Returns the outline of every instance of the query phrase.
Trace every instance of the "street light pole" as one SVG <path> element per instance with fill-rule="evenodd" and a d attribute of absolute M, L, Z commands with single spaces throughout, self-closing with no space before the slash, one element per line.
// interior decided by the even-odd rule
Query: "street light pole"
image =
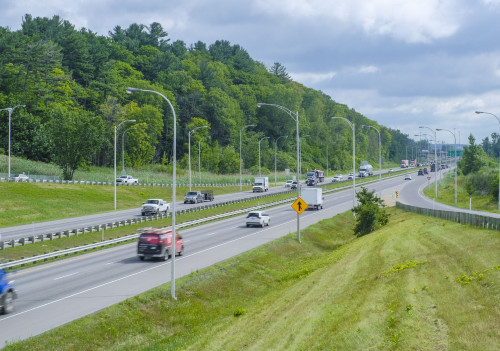
<path fill-rule="evenodd" d="M 353 206 L 353 210 L 355 206 L 356 191 L 355 190 L 355 164 L 355 124 L 344 117 L 331 117 L 331 119 L 339 119 L 343 120 L 349 124 L 352 129 L 353 135 L 353 152 L 352 150 L 353 158 Z"/>
<path fill-rule="evenodd" d="M 454 144 L 455 162 L 455 195 L 454 193 L 455 199 L 455 205 L 457 205 L 457 166 L 458 168 L 457 160 L 456 137 L 455 133 L 450 131 L 450 130 L 438 128 L 436 128 L 436 131 L 446 131 L 452 134 L 454 138 Z"/>
<path fill-rule="evenodd" d="M 362 128 L 366 128 L 365 127 L 371 128 L 377 131 L 378 135 L 379 151 L 379 180 L 383 179 L 382 178 L 381 163 L 381 137 L 380 132 L 377 128 L 370 125 L 362 125 Z"/>
<path fill-rule="evenodd" d="M 191 134 L 192 134 L 197 130 L 201 128 L 208 128 L 208 126 L 201 126 L 197 127 L 188 132 L 188 148 L 189 172 L 189 191 L 191 191 L 192 182 L 191 181 L 191 159 L 190 146 L 190 142 Z"/>
<path fill-rule="evenodd" d="M 116 158 L 117 150 L 116 140 L 117 138 L 117 131 L 122 124 L 128 122 L 134 122 L 137 120 L 125 120 L 120 123 L 114 127 L 114 209 L 116 212 L 117 206 L 116 184 L 117 172 L 117 156 Z"/>
<path fill-rule="evenodd" d="M 264 137 L 259 140 L 259 176 L 261 176 L 261 141 L 265 139 L 269 139 L 271 137 Z"/>
<path fill-rule="evenodd" d="M 498 198 L 498 211 L 500 211 L 500 151 L 499 153 L 499 181 Z M 488 114 L 496 118 L 500 125 L 500 121 L 499 117 L 494 114 L 489 112 L 479 111 L 475 111 L 476 114 Z"/>
<path fill-rule="evenodd" d="M 125 130 L 122 135 L 122 171 L 122 175 L 125 175 L 124 160 L 124 150 L 125 134 L 130 130 L 134 130 L 138 128 L 130 128 L 126 130 Z"/>
<path fill-rule="evenodd" d="M 175 110 L 172 104 L 169 99 L 162 94 L 156 91 L 152 90 L 148 90 L 128 87 L 126 89 L 127 93 L 131 94 L 133 92 L 147 92 L 156 94 L 161 96 L 169 105 L 172 111 L 173 115 L 173 184 L 172 188 L 173 193 L 172 208 L 172 237 L 171 235 L 172 243 L 172 249 L 173 247 L 171 258 L 172 256 L 171 267 L 171 297 L 176 300 L 175 291 L 175 258 L 176 252 L 175 248 L 175 244 L 176 214 L 175 206 L 176 198 L 176 117 Z"/>
<path fill-rule="evenodd" d="M 8 117 L 8 179 L 10 179 L 11 175 L 11 116 L 13 111 L 18 107 L 27 107 L 24 105 L 15 105 L 17 106 L 6 108 L 0 109 L 0 111 L 8 111 L 9 116 Z"/>
<path fill-rule="evenodd" d="M 242 128 L 240 130 L 240 150 L 239 148 L 240 156 L 240 191 L 242 191 L 242 154 L 242 131 L 248 127 L 254 127 L 256 126 L 252 124 L 250 125 L 246 125 Z"/>
<path fill-rule="evenodd" d="M 434 161 L 435 167 L 435 199 L 437 199 L 437 176 L 438 168 L 437 170 L 438 165 L 437 154 L 437 148 L 436 131 L 426 126 L 419 126 L 420 129 L 425 128 L 433 132 L 434 136 L 434 145 L 435 157 Z"/>
<path fill-rule="evenodd" d="M 297 152 L 296 156 L 297 162 L 296 160 L 297 168 L 296 172 L 297 190 L 297 199 L 300 198 L 300 179 L 299 166 L 300 168 L 299 159 L 299 118 L 298 111 L 294 112 L 282 106 L 276 104 L 262 103 L 257 104 L 258 107 L 265 106 L 272 106 L 277 108 L 283 111 L 289 115 L 296 123 L 296 152 Z M 297 212 L 297 239 L 299 243 L 301 242 L 300 235 L 300 216 Z"/>
<path fill-rule="evenodd" d="M 277 184 L 277 143 L 280 138 L 286 138 L 289 136 L 285 135 L 287 136 L 282 136 L 278 137 L 275 141 L 275 187 Z"/>

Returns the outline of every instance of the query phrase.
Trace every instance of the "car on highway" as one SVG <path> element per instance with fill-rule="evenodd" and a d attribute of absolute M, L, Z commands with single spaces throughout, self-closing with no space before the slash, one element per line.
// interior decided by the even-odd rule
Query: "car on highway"
<path fill-rule="evenodd" d="M 22 173 L 23 174 L 14 174 L 10 179 L 11 181 L 16 182 L 27 182 L 29 181 L 29 177 L 26 174 Z"/>
<path fill-rule="evenodd" d="M 164 261 L 171 256 L 173 251 L 172 246 L 172 233 L 171 229 L 167 228 L 156 229 L 152 228 L 145 228 L 140 231 L 140 233 L 137 244 L 137 254 L 140 260 L 155 258 L 159 258 Z M 182 256 L 184 252 L 184 240 L 180 234 L 176 234 L 175 245 L 175 255 Z"/>
<path fill-rule="evenodd" d="M 297 189 L 297 181 L 293 181 L 291 185 L 291 190 Z"/>
<path fill-rule="evenodd" d="M 422 168 L 418 170 L 418 176 L 423 176 L 424 175 L 424 171 Z"/>
<path fill-rule="evenodd" d="M 338 174 L 334 176 L 332 180 L 332 182 L 339 182 L 343 180 L 343 176 L 342 174 Z"/>
<path fill-rule="evenodd" d="M 285 187 L 291 187 L 293 182 L 293 180 L 287 180 L 285 183 Z"/>
<path fill-rule="evenodd" d="M 118 178 L 116 178 L 116 184 L 119 185 L 125 185 L 138 184 L 138 179 L 135 178 L 129 175 L 123 175 Z"/>
<path fill-rule="evenodd" d="M 15 282 L 9 278 L 8 273 L 1 269 L 0 270 L 0 312 L 3 314 L 7 314 L 12 312 L 14 308 L 14 301 L 17 297 L 17 294 L 13 284 Z"/>
<path fill-rule="evenodd" d="M 347 179 L 349 180 L 353 180 L 354 179 L 354 175 L 351 171 L 351 174 L 350 172 Z"/>
<path fill-rule="evenodd" d="M 391 167 L 388 171 L 388 173 L 392 173 L 393 171 L 393 170 Z"/>
<path fill-rule="evenodd" d="M 406 174 L 408 175 L 405 175 L 404 180 L 412 180 L 412 178 L 410 174 Z"/>
<path fill-rule="evenodd" d="M 246 225 L 247 227 L 254 226 L 258 226 L 263 227 L 267 225 L 268 227 L 270 224 L 270 216 L 266 213 L 263 211 L 251 211 L 246 217 Z"/>

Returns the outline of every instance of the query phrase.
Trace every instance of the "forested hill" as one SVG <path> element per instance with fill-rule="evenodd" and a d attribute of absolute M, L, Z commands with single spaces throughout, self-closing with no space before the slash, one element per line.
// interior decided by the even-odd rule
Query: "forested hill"
<path fill-rule="evenodd" d="M 126 130 L 126 164 L 138 168 L 150 164 L 167 164 L 171 161 L 173 140 L 173 115 L 170 106 L 160 95 L 141 92 L 127 94 L 126 87 L 154 90 L 166 96 L 175 108 L 177 123 L 177 156 L 181 167 L 187 167 L 188 135 L 191 130 L 191 154 L 201 149 L 204 169 L 219 173 L 234 173 L 239 171 L 240 133 L 242 137 L 244 168 L 249 169 L 257 167 L 260 140 L 262 167 L 274 169 L 274 152 L 276 147 L 278 169 L 295 169 L 296 124 L 293 118 L 285 112 L 272 106 L 257 107 L 258 102 L 276 104 L 298 112 L 302 145 L 302 169 L 325 168 L 328 154 L 329 169 L 348 169 L 352 161 L 352 129 L 340 120 L 331 120 L 332 116 L 345 117 L 356 124 L 356 157 L 358 162 L 367 159 L 376 164 L 378 157 L 378 134 L 371 128 L 361 128 L 362 124 L 375 126 L 381 133 L 383 158 L 398 161 L 404 157 L 408 136 L 382 126 L 322 93 L 292 80 L 284 67 L 277 62 L 270 68 L 256 61 L 239 45 L 220 40 L 208 45 L 200 41 L 188 45 L 182 41 L 171 42 L 160 23 L 132 24 L 127 30 L 117 26 L 106 36 L 100 36 L 88 29 L 75 29 L 74 25 L 56 16 L 49 19 L 24 15 L 21 30 L 15 31 L 0 26 L 0 109 L 21 105 L 12 111 L 12 155 L 60 165 L 65 178 L 70 179 L 75 169 L 83 165 L 112 166 L 115 126 L 125 120 L 137 120 L 121 124 L 117 134 L 119 155 Z M 0 153 L 7 153 L 8 138 L 7 111 L 2 111 L 0 127 Z"/>

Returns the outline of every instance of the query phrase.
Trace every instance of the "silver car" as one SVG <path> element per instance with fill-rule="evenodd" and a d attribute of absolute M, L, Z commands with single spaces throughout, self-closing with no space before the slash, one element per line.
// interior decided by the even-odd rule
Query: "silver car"
<path fill-rule="evenodd" d="M 249 213 L 248 214 L 246 218 L 246 225 L 247 227 L 254 226 L 261 226 L 259 227 L 269 226 L 270 222 L 270 216 L 266 213 L 263 211 L 253 211 Z"/>

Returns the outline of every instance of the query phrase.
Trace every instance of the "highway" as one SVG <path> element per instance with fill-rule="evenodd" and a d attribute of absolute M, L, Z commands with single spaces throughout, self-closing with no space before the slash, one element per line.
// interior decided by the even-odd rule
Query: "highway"
<path fill-rule="evenodd" d="M 0 345 L 16 340 L 21 340 L 41 333 L 102 309 L 170 281 L 170 261 L 140 261 L 136 256 L 135 243 L 120 246 L 18 271 L 13 274 L 19 295 L 14 313 L 0 316 Z M 176 259 L 176 277 L 184 276 L 239 254 L 296 231 L 296 213 L 291 207 L 292 199 L 289 204 L 266 210 L 271 215 L 271 226 L 263 228 L 246 228 L 244 215 L 181 231 L 184 237 L 186 249 L 185 255 Z M 349 210 L 352 206 L 352 188 L 325 195 L 324 209 L 317 211 L 305 211 L 301 216 L 301 229 L 321 220 Z M 396 190 L 403 195 L 410 184 L 415 184 L 419 181 L 404 181 L 402 175 L 368 185 L 368 189 L 375 189 L 380 197 L 391 199 Z"/>

